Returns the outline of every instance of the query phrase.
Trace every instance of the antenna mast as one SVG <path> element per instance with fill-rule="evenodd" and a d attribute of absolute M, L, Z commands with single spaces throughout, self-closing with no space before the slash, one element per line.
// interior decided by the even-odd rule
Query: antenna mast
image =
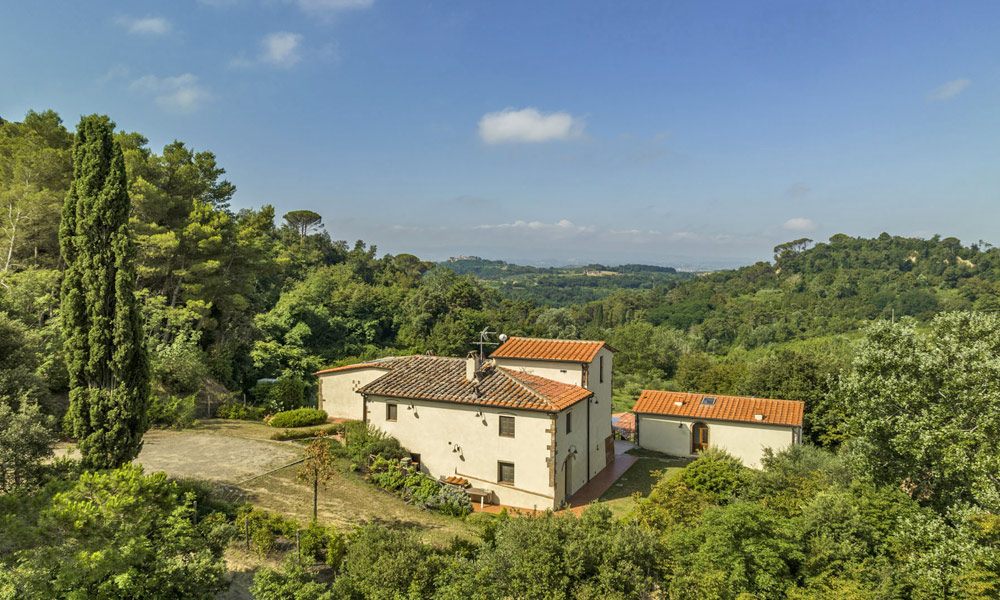
<path fill-rule="evenodd" d="M 500 342 L 493 342 L 489 341 L 489 336 L 493 335 L 497 335 L 497 332 L 489 331 L 487 326 L 479 334 L 479 340 L 473 344 L 479 346 L 480 362 L 485 361 L 485 346 L 498 346 Z M 502 341 L 506 339 L 505 334 L 500 334 L 500 340 Z"/>

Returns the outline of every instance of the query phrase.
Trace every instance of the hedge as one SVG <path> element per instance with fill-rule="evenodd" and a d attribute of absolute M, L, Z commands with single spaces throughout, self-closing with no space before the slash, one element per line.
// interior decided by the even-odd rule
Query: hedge
<path fill-rule="evenodd" d="M 271 417 L 264 419 L 266 423 L 273 427 L 290 428 L 303 427 L 321 424 L 327 422 L 328 416 L 325 411 L 311 408 L 300 408 L 294 410 L 279 412 Z"/>
<path fill-rule="evenodd" d="M 313 437 L 322 437 L 331 436 L 341 432 L 343 428 L 341 424 L 335 424 L 315 430 L 285 430 L 276 432 L 269 437 L 273 440 L 283 441 L 310 438 Z"/>
<path fill-rule="evenodd" d="M 238 404 L 221 404 L 216 410 L 214 415 L 218 418 L 246 420 L 259 421 L 263 419 L 267 413 L 267 409 L 263 407 L 245 406 Z"/>

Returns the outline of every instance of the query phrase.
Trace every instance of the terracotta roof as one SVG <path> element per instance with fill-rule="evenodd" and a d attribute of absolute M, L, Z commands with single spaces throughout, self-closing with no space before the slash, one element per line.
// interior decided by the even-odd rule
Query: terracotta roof
<path fill-rule="evenodd" d="M 466 359 L 418 355 L 405 358 L 384 375 L 359 389 L 359 393 L 410 399 L 430 400 L 544 411 L 558 411 L 588 397 L 594 393 L 584 388 L 510 370 L 496 367 L 488 363 L 482 371 L 482 377 L 474 382 L 466 379 Z"/>
<path fill-rule="evenodd" d="M 635 413 L 616 413 L 612 415 L 612 425 L 614 429 L 626 434 L 635 434 Z"/>
<path fill-rule="evenodd" d="M 689 393 L 649 390 L 643 390 L 632 411 L 637 413 L 677 416 L 702 419 L 734 421 L 791 426 L 802 426 L 803 421 L 804 403 L 800 401 Z M 717 398 L 713 405 L 702 405 L 702 398 Z M 759 420 L 755 415 L 763 415 Z"/>
<path fill-rule="evenodd" d="M 399 357 L 391 356 L 355 364 L 321 370 L 314 373 L 316 375 L 367 368 L 377 368 L 390 370 L 405 359 L 410 357 Z"/>
<path fill-rule="evenodd" d="M 490 358 L 511 358 L 588 363 L 592 361 L 602 347 L 606 347 L 613 352 L 616 351 L 604 341 L 565 340 L 512 337 L 491 353 Z"/>

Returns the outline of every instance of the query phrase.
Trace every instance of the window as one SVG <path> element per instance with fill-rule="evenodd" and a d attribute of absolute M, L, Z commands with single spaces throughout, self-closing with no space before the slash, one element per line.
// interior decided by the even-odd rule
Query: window
<path fill-rule="evenodd" d="M 514 485 L 514 464 L 509 462 L 498 462 L 498 483 Z"/>
<path fill-rule="evenodd" d="M 397 421 L 397 404 L 387 403 L 386 406 L 386 421 Z"/>
<path fill-rule="evenodd" d="M 571 412 L 570 414 L 569 411 L 566 415 L 566 433 L 568 434 L 572 432 Z"/>
<path fill-rule="evenodd" d="M 604 378 L 604 358 L 602 354 L 599 358 L 599 382 L 603 384 Z"/>
<path fill-rule="evenodd" d="M 499 435 L 502 437 L 508 437 L 512 438 L 515 437 L 515 425 L 513 416 L 499 416 Z"/>
<path fill-rule="evenodd" d="M 703 406 L 715 406 L 717 399 L 716 397 L 705 396 L 707 397 L 703 397 L 700 403 Z"/>

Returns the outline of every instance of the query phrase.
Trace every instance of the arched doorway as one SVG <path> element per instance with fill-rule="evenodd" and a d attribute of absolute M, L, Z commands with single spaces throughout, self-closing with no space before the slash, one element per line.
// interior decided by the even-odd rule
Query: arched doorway
<path fill-rule="evenodd" d="M 701 450 L 706 450 L 709 446 L 709 433 L 708 426 L 700 422 L 696 422 L 692 428 L 692 454 L 696 453 Z"/>

